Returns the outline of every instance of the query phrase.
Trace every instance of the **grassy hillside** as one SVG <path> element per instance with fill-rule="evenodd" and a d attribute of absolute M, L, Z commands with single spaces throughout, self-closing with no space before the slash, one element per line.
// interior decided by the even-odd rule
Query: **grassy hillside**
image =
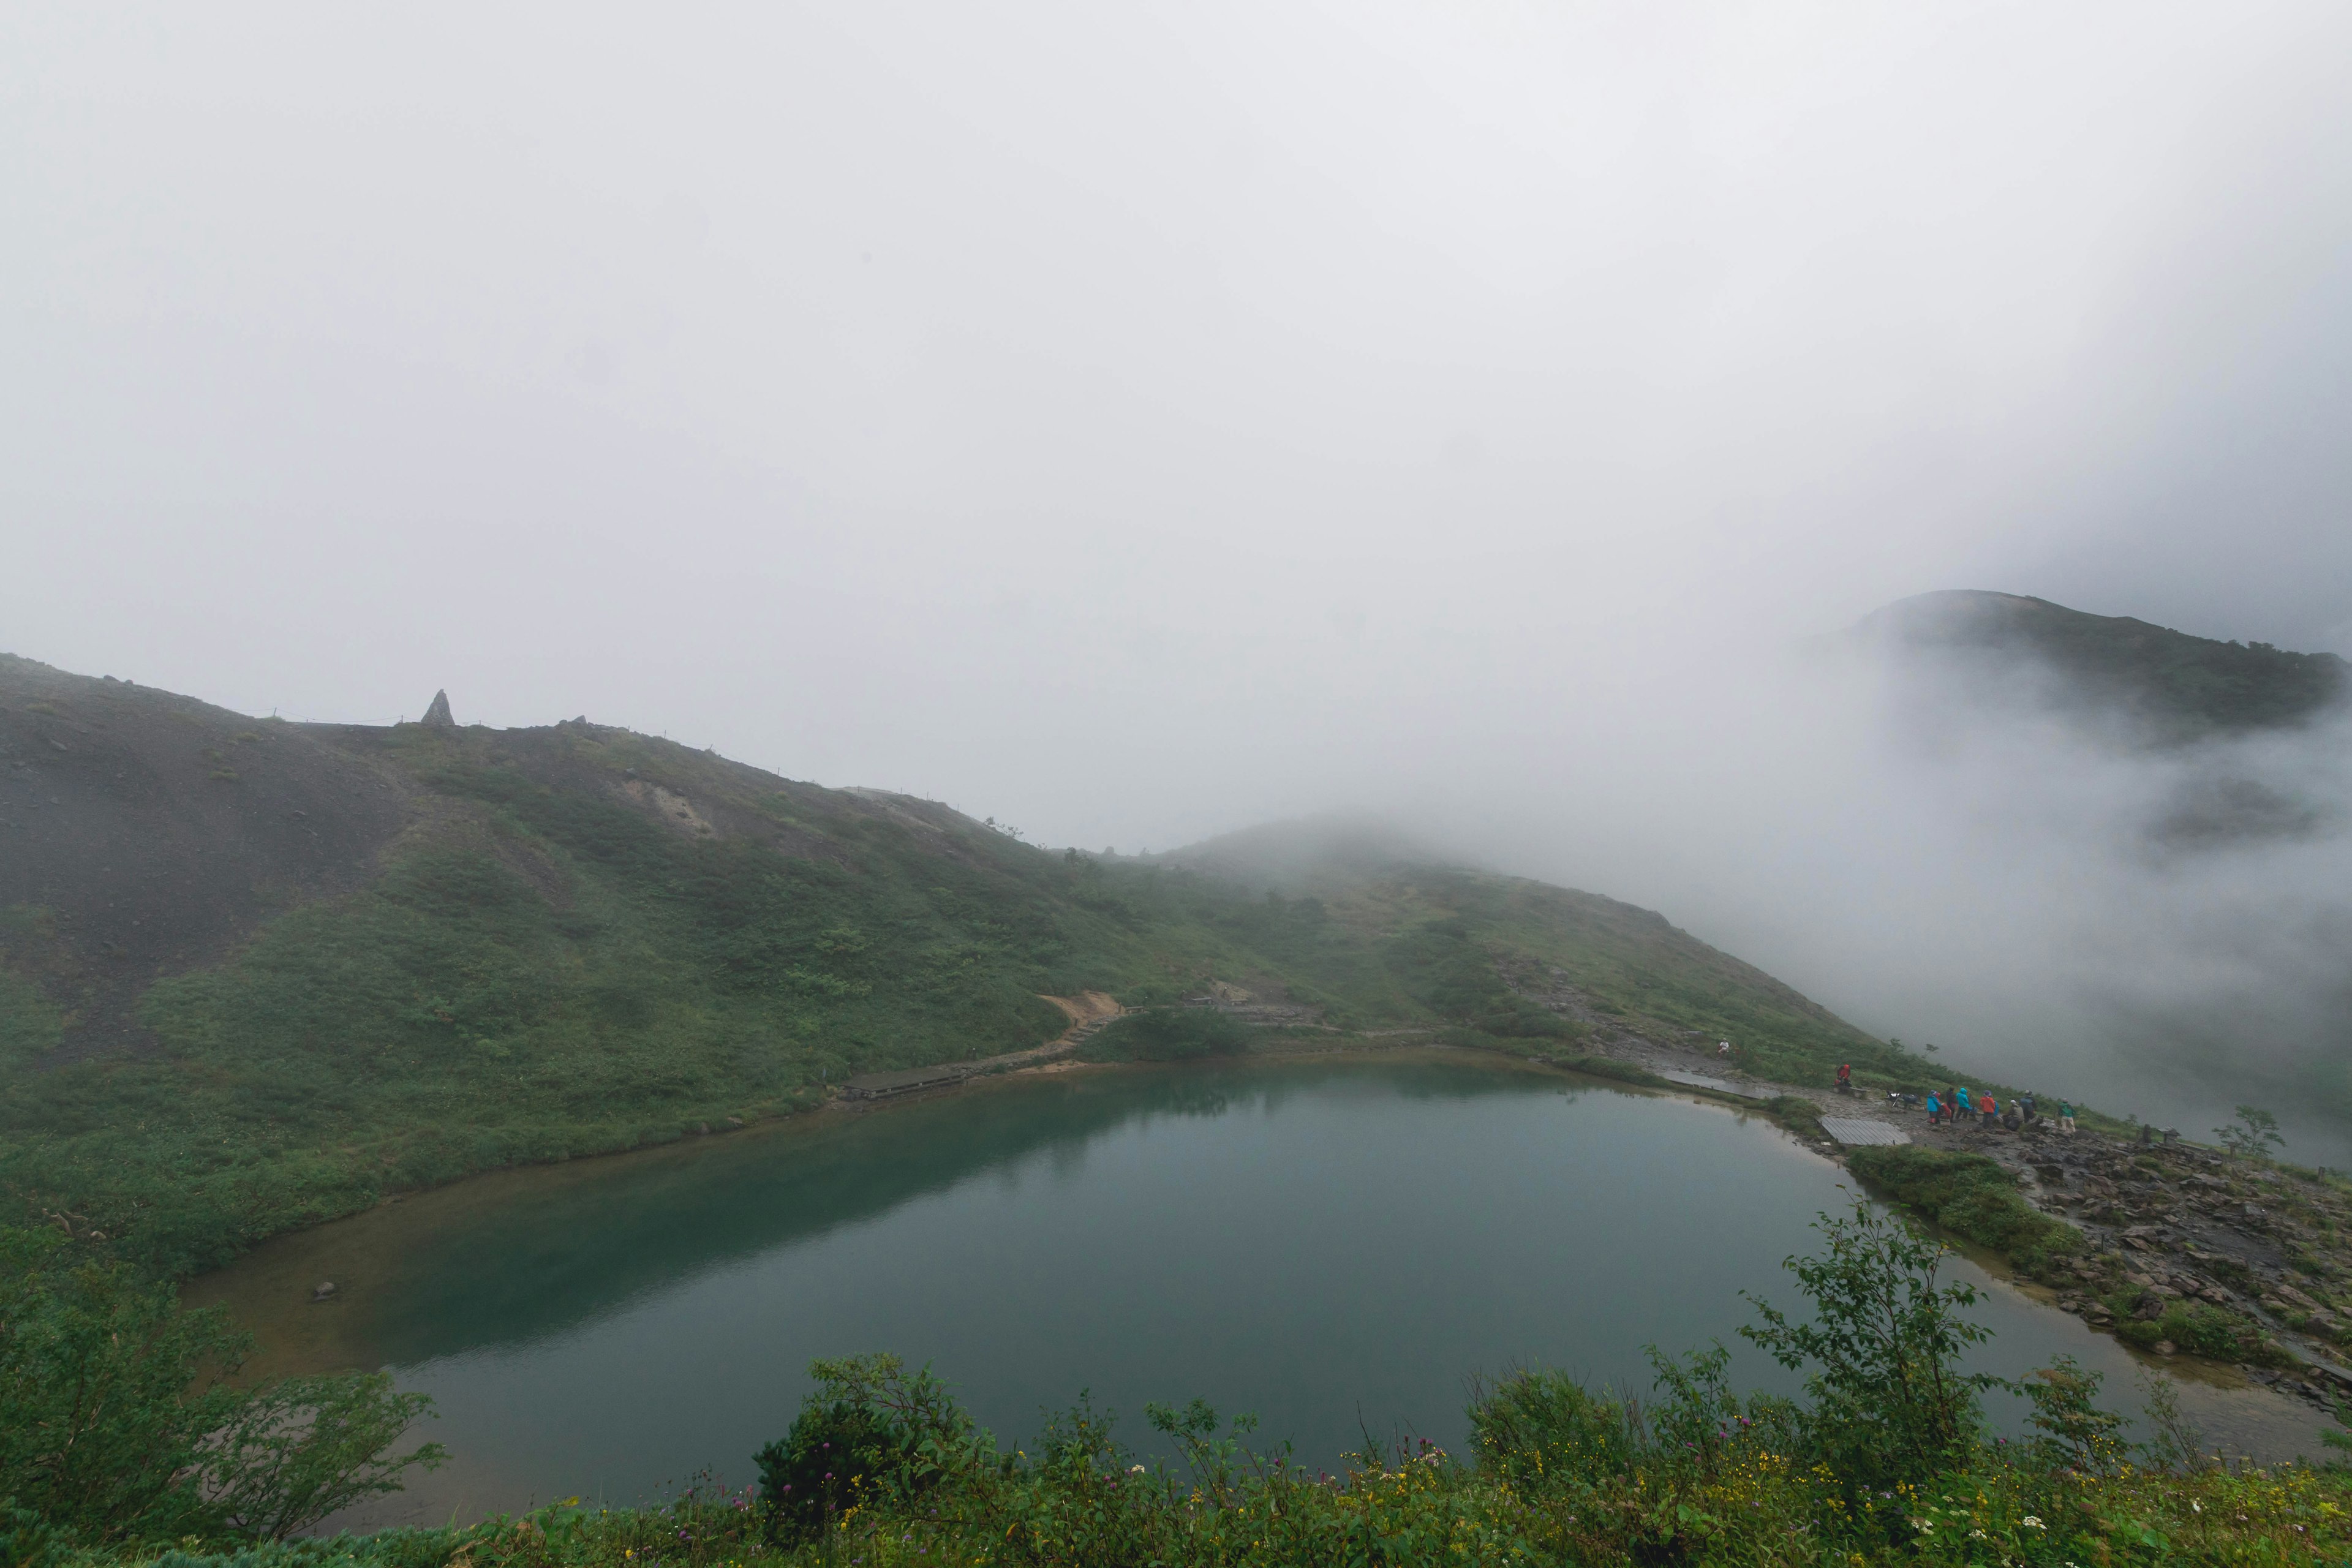
<path fill-rule="evenodd" d="M 2245 644 L 2199 637 L 2129 617 L 2097 616 L 2037 598 L 1981 591 L 1946 591 L 1909 598 L 1874 614 L 1857 630 L 1914 652 L 2031 659 L 2060 680 L 2054 693 L 2067 704 L 2126 718 L 2156 740 L 2170 742 L 2302 723 L 2344 700 L 2352 688 L 2352 667 L 2334 654 L 2290 652 L 2259 642 Z"/>
<path fill-rule="evenodd" d="M 8 660 L 0 670 L 0 830 L 12 848 L 0 871 L 0 1215 L 61 1226 L 87 1243 L 172 1272 L 214 1265 L 257 1238 L 478 1170 L 634 1146 L 808 1108 L 848 1073 L 985 1056 L 1053 1038 L 1066 1020 L 1044 997 L 1099 988 L 1135 1005 L 1173 1001 L 1217 978 L 1350 1028 L 1435 1026 L 1462 1040 L 1549 1051 L 1592 1021 L 1667 1040 L 1690 1031 L 1738 1038 L 1760 1069 L 1820 1081 L 1835 1060 L 1876 1061 L 1885 1050 L 1787 988 L 1642 910 L 1591 895 L 1465 870 L 1393 865 L 1335 882 L 1328 896 L 1283 898 L 1209 873 L 1031 847 L 936 804 L 870 792 L 824 789 L 585 720 L 530 730 L 302 727 L 248 720 L 180 699 Z"/>

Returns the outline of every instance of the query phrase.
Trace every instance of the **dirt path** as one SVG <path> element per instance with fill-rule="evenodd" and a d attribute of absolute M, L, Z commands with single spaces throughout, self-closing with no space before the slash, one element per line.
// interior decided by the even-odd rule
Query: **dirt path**
<path fill-rule="evenodd" d="M 973 1064 L 975 1072 L 995 1071 L 1032 1065 L 1066 1055 L 1125 1011 L 1112 996 L 1098 991 L 1085 991 L 1073 997 L 1041 994 L 1041 998 L 1065 1012 L 1072 1026 L 1054 1040 L 1029 1049 L 999 1055 Z"/>

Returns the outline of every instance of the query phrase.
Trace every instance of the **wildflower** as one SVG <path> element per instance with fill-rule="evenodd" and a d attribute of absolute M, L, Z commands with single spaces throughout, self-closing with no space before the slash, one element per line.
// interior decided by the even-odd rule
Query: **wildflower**
<path fill-rule="evenodd" d="M 2023 1526 L 2030 1529 L 2045 1531 L 2046 1527 L 2038 1517 L 2027 1514 L 2022 1521 Z"/>

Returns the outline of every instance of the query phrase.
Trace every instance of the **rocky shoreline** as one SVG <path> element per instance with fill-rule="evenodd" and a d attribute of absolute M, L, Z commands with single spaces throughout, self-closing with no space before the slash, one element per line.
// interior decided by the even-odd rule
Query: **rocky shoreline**
<path fill-rule="evenodd" d="M 2081 1233 L 2084 1247 L 2025 1278 L 2050 1291 L 2054 1304 L 2141 1351 L 2235 1363 L 2252 1379 L 2332 1412 L 2352 1390 L 2352 1184 L 2336 1175 L 2154 1136 L 2126 1140 L 2087 1129 L 2062 1133 L 2046 1117 L 2019 1129 L 1929 1125 L 1922 1110 L 1864 1089 L 1851 1093 L 1760 1080 L 1701 1045 L 1667 1045 L 1617 1028 L 1591 1045 L 1594 1054 L 1643 1071 L 1688 1079 L 1696 1071 L 1722 1079 L 1744 1100 L 1805 1100 L 1822 1115 L 1882 1121 L 1914 1145 L 1991 1160 L 2012 1178 L 2026 1203 Z M 2199 1325 L 2203 1343 L 2176 1343 L 2157 1326 L 2185 1321 Z M 1831 1139 L 1810 1137 L 1825 1155 L 1843 1162 L 1849 1151 Z"/>

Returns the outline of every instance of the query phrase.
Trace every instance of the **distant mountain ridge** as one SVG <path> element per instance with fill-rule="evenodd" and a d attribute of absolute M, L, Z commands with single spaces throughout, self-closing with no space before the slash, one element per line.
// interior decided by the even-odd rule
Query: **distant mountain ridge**
<path fill-rule="evenodd" d="M 1980 590 L 1946 590 L 1898 601 L 1867 616 L 1853 629 L 1858 639 L 1889 652 L 1942 661 L 2030 661 L 2053 679 L 2043 694 L 2058 706 L 2123 720 L 2146 740 L 2161 744 L 2304 724 L 2342 705 L 2352 692 L 2352 665 L 2333 653 L 2294 653 L 2262 642 L 2236 643 L 2197 637 L 2130 617 L 2095 616 L 2035 597 Z"/>

